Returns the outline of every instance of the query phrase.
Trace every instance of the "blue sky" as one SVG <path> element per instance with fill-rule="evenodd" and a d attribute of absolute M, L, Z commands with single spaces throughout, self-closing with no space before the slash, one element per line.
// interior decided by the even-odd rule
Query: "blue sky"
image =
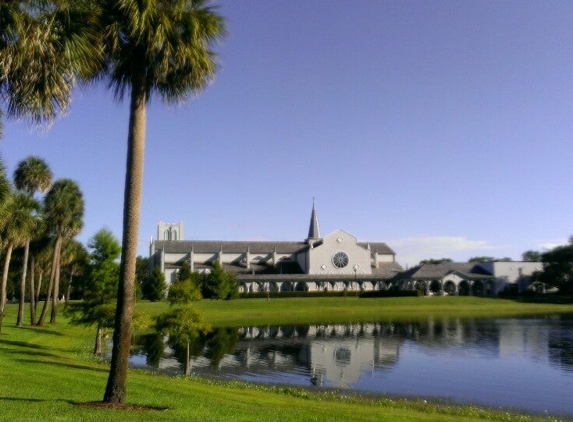
<path fill-rule="evenodd" d="M 541 250 L 565 243 L 571 234 L 573 131 L 573 1 L 315 1 L 221 0 L 219 10 L 228 20 L 229 35 L 216 49 L 222 67 L 210 88 L 183 106 L 169 107 L 156 100 L 149 107 L 139 254 L 146 255 L 158 221 L 185 222 L 185 239 L 242 240 L 303 240 L 306 236 L 314 197 L 323 236 L 340 227 L 363 241 L 384 241 L 395 250 L 398 263 L 412 266 L 422 259 L 447 257 L 464 261 L 478 255 L 518 258 L 527 249 Z M 70 111 L 48 130 L 38 132 L 22 122 L 6 121 L 0 152 L 10 175 L 19 161 L 32 154 L 45 157 L 57 177 L 77 179 L 86 199 L 85 229 L 78 239 L 84 242 L 105 225 L 121 238 L 128 104 L 116 102 L 103 84 L 76 90 Z"/>

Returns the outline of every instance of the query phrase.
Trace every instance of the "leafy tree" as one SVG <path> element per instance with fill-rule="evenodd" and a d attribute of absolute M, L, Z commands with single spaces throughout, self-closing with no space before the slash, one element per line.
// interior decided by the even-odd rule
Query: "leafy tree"
<path fill-rule="evenodd" d="M 212 270 L 206 278 L 205 284 L 203 286 L 203 296 L 207 298 L 216 299 L 230 299 L 235 298 L 238 294 L 238 285 L 235 276 L 225 271 L 219 261 L 215 261 Z"/>
<path fill-rule="evenodd" d="M 570 244 L 559 246 L 541 255 L 541 260 L 544 264 L 544 268 L 542 272 L 537 275 L 536 279 L 551 286 L 558 287 L 563 292 L 573 294 L 573 242 L 570 238 Z"/>
<path fill-rule="evenodd" d="M 44 199 L 44 209 L 47 229 L 49 234 L 55 236 L 55 242 L 52 261 L 50 277 L 46 300 L 43 307 L 42 312 L 38 321 L 38 325 L 43 325 L 47 314 L 48 303 L 52 297 L 52 310 L 50 322 L 55 324 L 56 320 L 59 295 L 60 255 L 62 243 L 64 238 L 71 238 L 79 234 L 83 226 L 84 202 L 82 193 L 75 181 L 68 179 L 61 179 L 56 181 Z"/>
<path fill-rule="evenodd" d="M 471 263 L 492 262 L 497 260 L 493 257 L 485 256 L 475 256 L 477 257 L 472 257 L 467 261 Z"/>
<path fill-rule="evenodd" d="M 183 306 L 161 314 L 156 317 L 155 326 L 155 330 L 159 333 L 169 336 L 170 342 L 185 347 L 184 375 L 190 375 L 190 344 L 195 341 L 198 341 L 201 333 L 207 333 L 210 329 L 209 325 L 204 321 L 199 311 L 189 306 Z"/>
<path fill-rule="evenodd" d="M 527 250 L 529 251 L 525 251 L 522 255 L 522 260 L 526 262 L 540 262 L 542 258 L 542 253 L 538 251 L 532 250 Z"/>
<path fill-rule="evenodd" d="M 89 257 L 89 264 L 84 282 L 81 286 L 82 292 L 82 301 L 66 306 L 66 313 L 70 315 L 72 324 L 88 326 L 96 325 L 96 338 L 94 348 L 94 355 L 101 356 L 102 334 L 104 329 L 113 327 L 115 311 L 115 298 L 119 275 L 119 265 L 117 261 L 122 248 L 109 229 L 101 229 L 88 241 L 88 246 L 91 250 Z"/>
<path fill-rule="evenodd" d="M 135 295 L 137 299 L 141 299 L 142 293 L 141 286 L 145 279 L 149 276 L 150 272 L 149 258 L 140 256 L 139 255 L 136 259 L 135 285 Z"/>
<path fill-rule="evenodd" d="M 453 262 L 453 260 L 449 258 L 443 258 L 439 259 L 427 259 L 420 261 L 419 265 L 432 264 L 436 264 L 449 263 Z"/>
<path fill-rule="evenodd" d="M 149 300 L 153 302 L 162 300 L 165 296 L 165 292 L 167 288 L 164 275 L 161 270 L 159 266 L 156 266 L 151 273 L 144 280 L 141 287 L 142 289 L 142 294 L 143 298 Z"/>
<path fill-rule="evenodd" d="M 198 301 L 202 299 L 201 291 L 199 287 L 193 280 L 192 278 L 189 278 L 185 280 L 178 280 L 171 284 L 169 288 L 168 295 L 168 300 L 171 305 L 178 304 L 187 304 L 193 301 Z"/>
<path fill-rule="evenodd" d="M 35 215 L 40 206 L 38 202 L 28 195 L 17 192 L 12 192 L 2 205 L 4 217 L 1 226 L 2 231 L 1 235 L 5 248 L 5 256 L 1 287 L 0 302 L 0 333 L 1 331 L 5 306 L 8 275 L 13 248 L 23 246 L 28 242 L 32 236 L 37 223 Z"/>
<path fill-rule="evenodd" d="M 52 184 L 53 175 L 51 170 L 44 160 L 39 157 L 31 156 L 19 163 L 14 173 L 14 183 L 16 188 L 21 191 L 26 192 L 31 198 L 36 191 L 44 193 L 49 190 Z M 19 306 L 17 320 L 17 326 L 22 326 L 23 324 L 25 289 L 28 264 L 28 258 L 31 239 L 27 239 L 24 248 L 24 254 L 21 277 Z M 38 229 L 43 220 L 37 217 L 36 222 Z M 34 307 L 34 300 L 32 294 L 30 306 Z"/>
<path fill-rule="evenodd" d="M 168 295 L 168 300 L 171 305 L 178 304 L 187 304 L 193 301 L 198 301 L 202 299 L 201 289 L 202 277 L 197 271 L 192 272 L 189 263 L 185 262 L 182 266 L 177 274 L 177 277 L 174 283 L 169 286 Z"/>

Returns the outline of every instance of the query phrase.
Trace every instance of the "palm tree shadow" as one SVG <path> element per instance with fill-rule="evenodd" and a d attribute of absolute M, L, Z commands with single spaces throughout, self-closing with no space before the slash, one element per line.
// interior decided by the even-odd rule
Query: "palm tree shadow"
<path fill-rule="evenodd" d="M 8 397 L 0 397 L 0 402 L 2 401 L 6 401 L 25 402 L 45 402 L 49 400 L 38 399 L 34 398 L 28 398 Z"/>
<path fill-rule="evenodd" d="M 64 334 L 63 333 L 51 330 L 48 328 L 44 328 L 36 326 L 25 326 L 21 327 L 17 327 L 18 329 L 25 330 L 32 330 L 32 331 L 44 334 L 54 335 L 59 336 L 64 336 Z"/>
<path fill-rule="evenodd" d="M 49 365 L 64 367 L 76 369 L 86 370 L 96 372 L 104 372 L 106 373 L 110 370 L 107 368 L 99 368 L 91 366 L 65 363 L 58 361 L 52 361 L 46 360 L 40 361 L 29 359 L 18 359 L 19 362 L 38 365 L 38 364 Z"/>
<path fill-rule="evenodd" d="M 4 339 L 0 339 L 0 344 L 4 344 L 14 346 L 25 348 L 28 348 L 40 350 L 48 350 L 51 348 L 41 345 L 39 345 L 35 343 L 30 343 L 21 341 L 17 341 Z"/>

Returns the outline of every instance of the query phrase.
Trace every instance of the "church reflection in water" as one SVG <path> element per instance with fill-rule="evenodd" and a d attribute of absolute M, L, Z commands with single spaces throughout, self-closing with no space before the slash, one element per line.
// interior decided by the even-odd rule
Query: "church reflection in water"
<path fill-rule="evenodd" d="M 401 350 L 406 343 L 423 351 L 425 356 L 476 354 L 484 358 L 512 355 L 527 356 L 570 372 L 573 367 L 573 333 L 571 316 L 550 316 L 524 319 L 513 318 L 485 319 L 429 318 L 421 321 L 295 326 L 278 327 L 274 326 L 233 328 L 219 328 L 198 339 L 192 346 L 192 372 L 196 374 L 240 378 L 256 381 L 350 388 L 370 372 L 390 371 L 399 360 Z M 136 340 L 132 364 L 151 366 L 172 373 L 181 372 L 181 358 L 185 354 L 175 345 L 169 345 L 169 339 L 149 334 Z"/>

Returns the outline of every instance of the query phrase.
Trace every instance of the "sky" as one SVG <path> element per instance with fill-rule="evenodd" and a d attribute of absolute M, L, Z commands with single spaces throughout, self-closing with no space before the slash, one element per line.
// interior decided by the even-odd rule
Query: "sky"
<path fill-rule="evenodd" d="M 209 89 L 180 106 L 167 106 L 155 97 L 148 108 L 145 170 L 138 254 L 148 256 L 150 237 L 157 237 L 157 222 L 183 222 L 185 240 L 305 240 L 314 198 L 322 236 L 341 228 L 363 241 L 386 242 L 396 253 L 396 261 L 406 267 L 428 258 L 450 258 L 459 262 L 475 256 L 509 257 L 518 261 L 525 250 L 545 250 L 565 243 L 572 233 L 573 189 L 573 1 L 471 1 L 295 0 L 219 0 L 218 12 L 227 18 L 228 34 L 215 48 L 221 67 Z M 86 201 L 85 226 L 78 239 L 84 243 L 105 226 L 121 239 L 128 115 L 128 102 L 118 103 L 103 82 L 75 90 L 71 109 L 48 129 L 39 130 L 24 122 L 5 120 L 0 154 L 11 177 L 18 162 L 33 154 L 43 157 L 58 178 L 77 180 Z"/>

